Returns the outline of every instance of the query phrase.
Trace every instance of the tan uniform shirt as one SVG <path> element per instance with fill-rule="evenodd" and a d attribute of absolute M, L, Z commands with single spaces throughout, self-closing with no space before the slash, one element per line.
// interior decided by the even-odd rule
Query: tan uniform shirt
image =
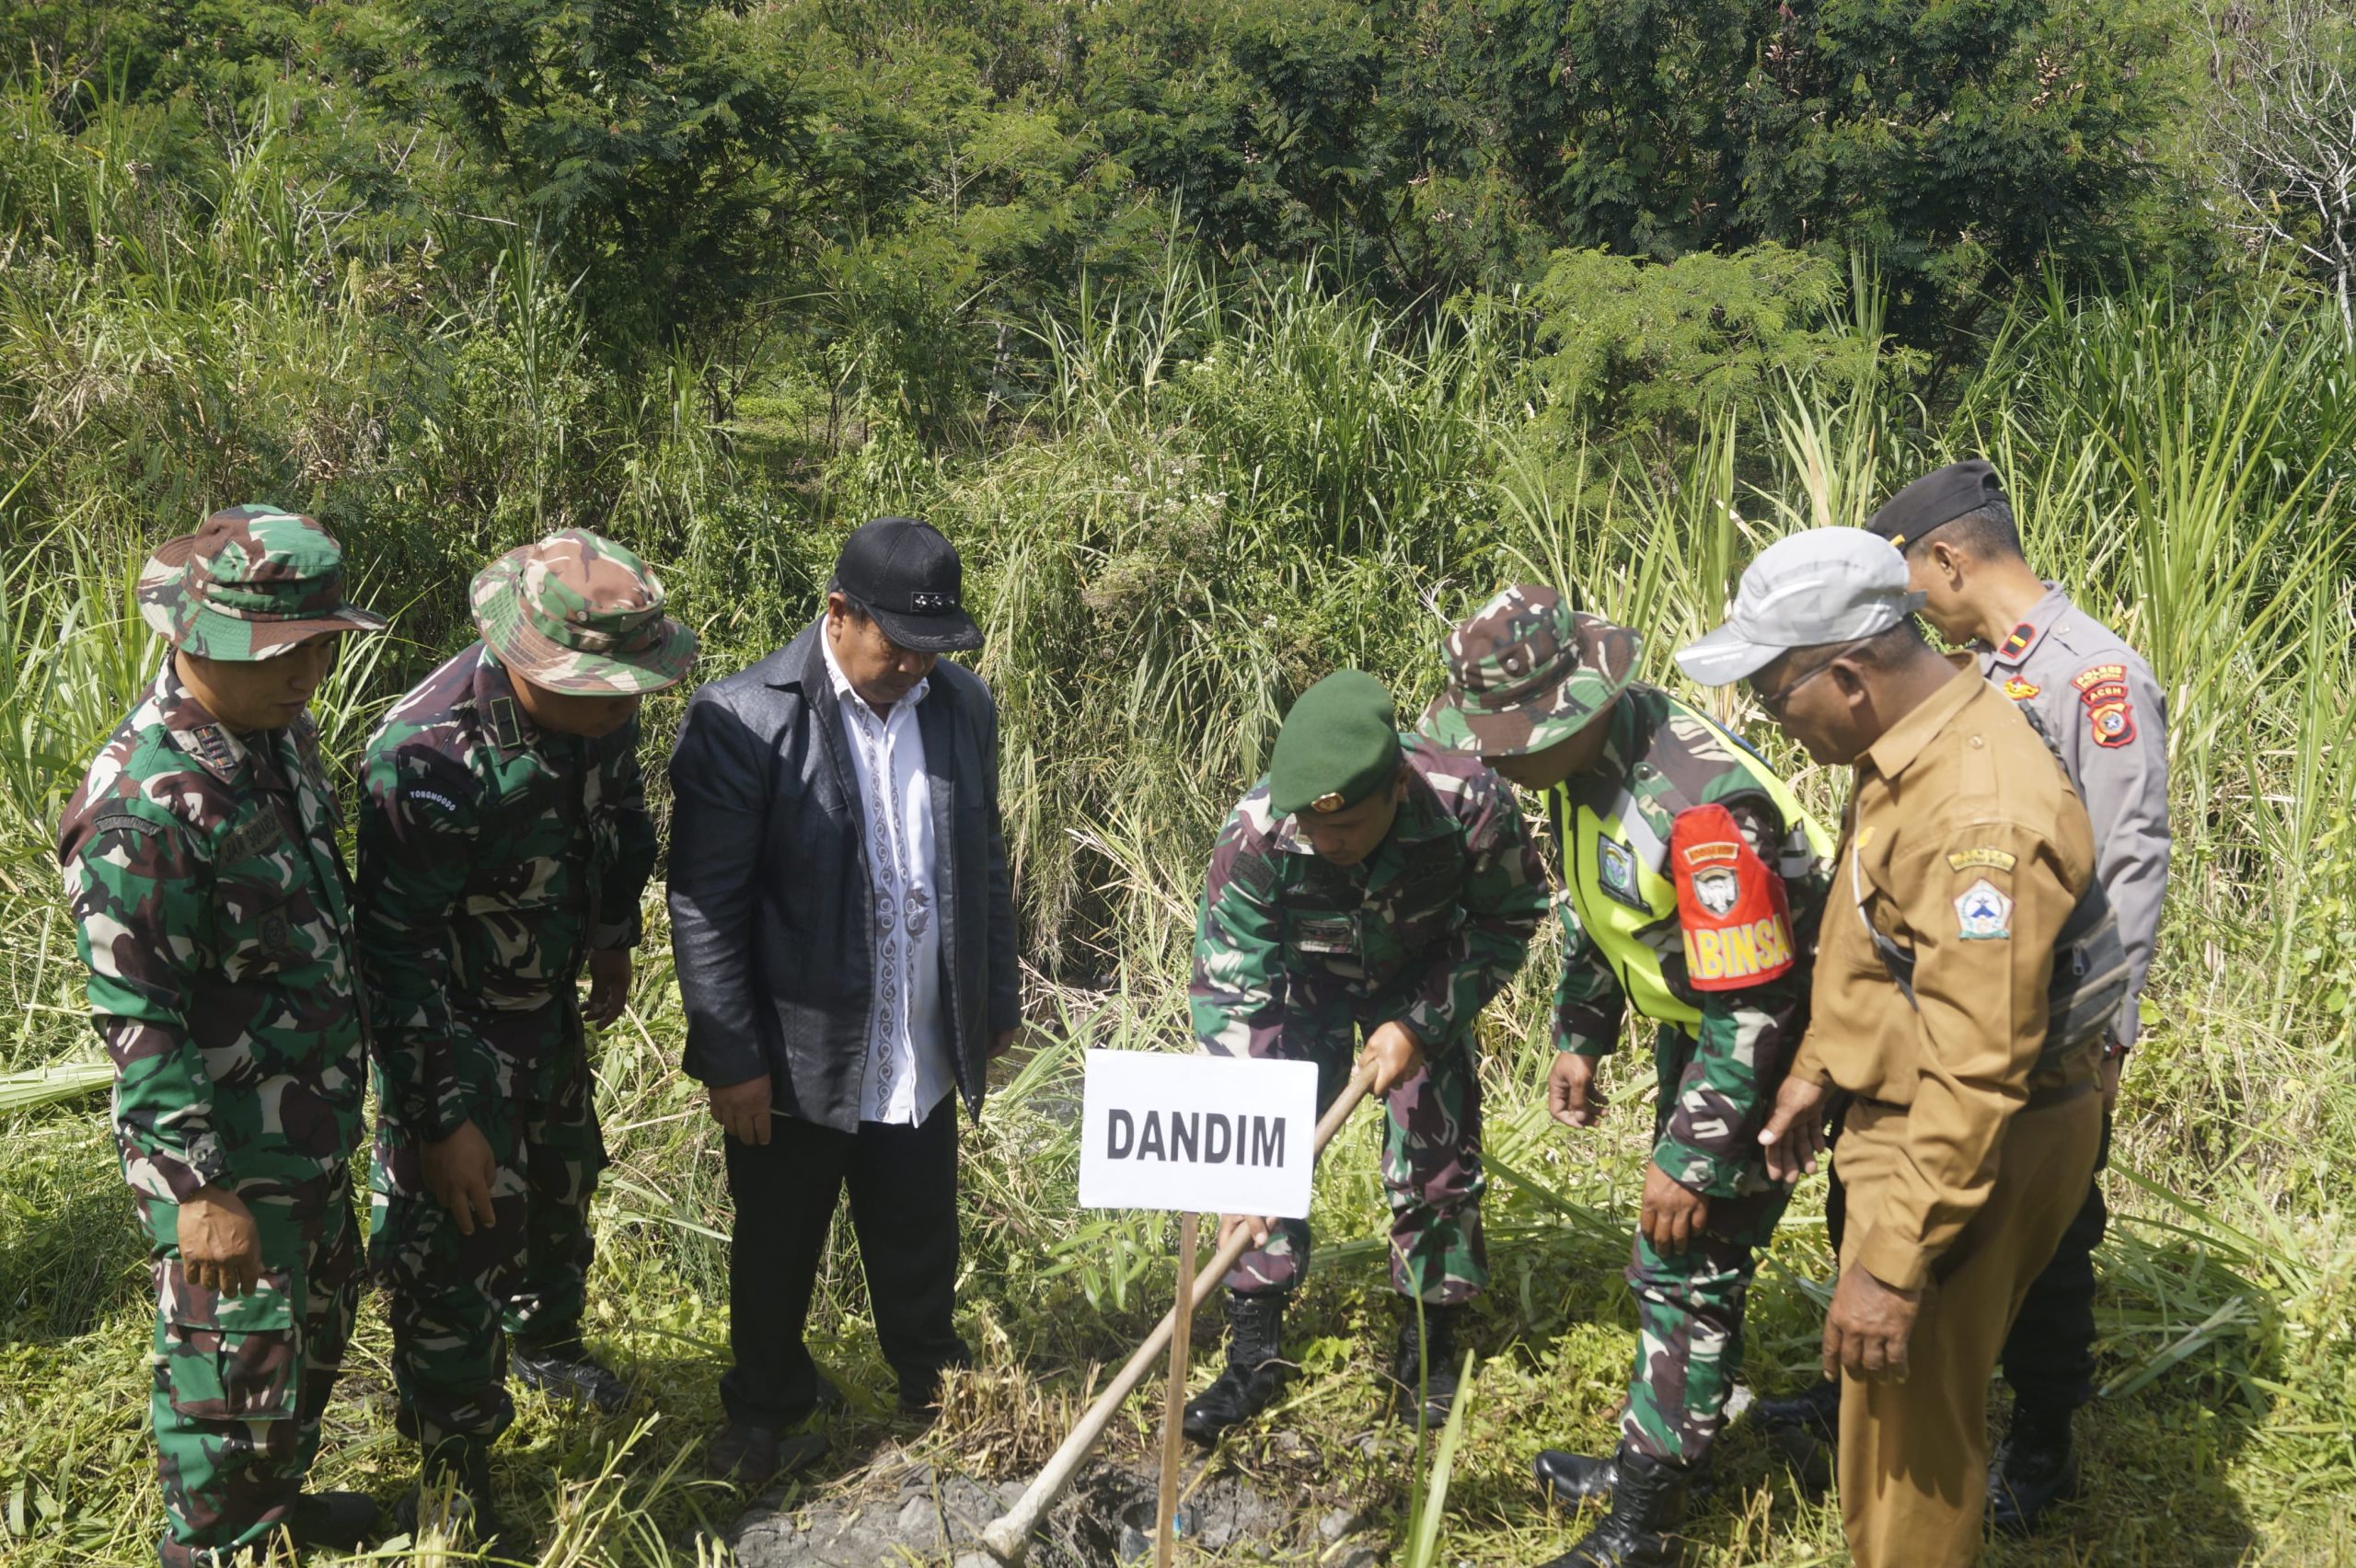
<path fill-rule="evenodd" d="M 1854 785 L 1824 918 L 1812 992 L 1812 1020 L 1791 1073 L 1909 1111 L 1908 1156 L 1898 1188 L 1867 1219 L 1857 1261 L 1893 1288 L 1916 1289 L 1988 1196 L 2005 1121 L 2025 1102 L 2045 1036 L 2054 940 L 2095 875 L 2090 820 L 2052 754 L 2013 704 L 1956 655 L 1958 675 L 1882 735 L 1854 764 Z M 1915 1005 L 1911 1006 L 1877 951 L 1866 921 L 1914 958 Z M 2068 1076 L 2092 1076 L 2092 1052 Z"/>

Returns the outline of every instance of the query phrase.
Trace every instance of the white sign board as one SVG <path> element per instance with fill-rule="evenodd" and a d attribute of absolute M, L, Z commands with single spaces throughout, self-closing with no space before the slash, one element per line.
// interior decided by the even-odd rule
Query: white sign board
<path fill-rule="evenodd" d="M 1094 1049 L 1086 1053 L 1080 1195 L 1081 1206 L 1305 1217 L 1310 1213 L 1318 1074 L 1313 1063 Z"/>

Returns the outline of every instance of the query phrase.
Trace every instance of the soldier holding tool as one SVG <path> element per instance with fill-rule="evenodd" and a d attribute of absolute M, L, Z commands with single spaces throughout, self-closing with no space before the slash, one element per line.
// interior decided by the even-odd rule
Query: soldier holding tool
<path fill-rule="evenodd" d="M 1979 1554 L 1987 1462 L 1985 1409 L 1988 1378 L 2021 1301 L 2081 1205 L 2099 1143 L 2098 1047 L 2124 997 L 2127 962 L 2096 870 L 2089 818 L 2034 728 L 1962 655 L 1943 659 L 1922 640 L 1903 558 L 1866 531 L 1828 527 L 1781 540 L 1747 569 L 1728 624 L 1679 654 L 1687 674 L 1709 686 L 1748 679 L 1773 717 L 1821 763 L 1853 767 L 1854 787 L 1816 966 L 1809 1027 L 1760 1139 L 1779 1179 L 1813 1168 L 1833 1089 L 1850 1097 L 1836 1159 L 1848 1192 L 1849 1217 L 1824 1335 L 1823 1369 L 1842 1375 L 1838 1482 L 1846 1536 L 1857 1568 L 1966 1568 Z"/>
<path fill-rule="evenodd" d="M 606 1160 L 583 1024 L 611 1024 L 627 1003 L 642 894 L 657 852 L 637 757 L 640 700 L 685 678 L 696 654 L 695 634 L 664 615 L 661 583 L 631 552 L 590 532 L 568 529 L 500 558 L 475 578 L 471 595 L 479 637 L 398 702 L 369 743 L 360 833 L 361 954 L 374 1005 L 378 1102 L 370 1266 L 388 1292 L 399 1426 L 424 1452 L 419 1491 L 401 1504 L 403 1528 L 414 1528 L 420 1502 L 446 1483 L 479 1544 L 495 1545 L 503 1533 L 490 1488 L 489 1447 L 514 1416 L 504 1375 L 610 1412 L 627 1402 L 624 1384 L 583 1344 L 581 1320 L 593 1245 L 586 1209 Z"/>
<path fill-rule="evenodd" d="M 1392 697 L 1371 674 L 1344 670 L 1317 682 L 1295 703 L 1276 739 L 1268 774 L 1233 810 L 1216 842 L 1199 918 L 1191 999 L 1195 1034 L 1207 1052 L 1317 1062 L 1321 1105 L 1331 1103 L 1357 1062 L 1378 1065 L 1371 1090 L 1388 1101 L 1384 1174 L 1392 1209 L 1392 1277 L 1404 1303 L 1392 1369 L 1395 1402 L 1428 1423 L 1445 1420 L 1458 1380 L 1455 1332 L 1461 1306 L 1487 1284 L 1478 1205 L 1483 1185 L 1474 1022 L 1483 1006 L 1514 976 L 1546 911 L 1545 871 L 1507 790 L 1478 763 L 1397 730 Z M 1264 1410 L 1281 1388 L 1280 1332 L 1284 1309 L 1310 1261 L 1307 1222 L 1230 1215 L 1221 1234 L 1247 1227 L 1255 1241 L 1228 1277 L 1230 1333 L 1226 1369 L 1185 1407 L 1185 1433 L 1204 1444 Z"/>
<path fill-rule="evenodd" d="M 1533 1466 L 1542 1487 L 1565 1504 L 1610 1493 L 1613 1512 L 1550 1568 L 1670 1562 L 1689 1483 L 1704 1470 L 1738 1368 L 1746 1291 L 1788 1196 L 1766 1173 L 1754 1138 L 1804 1024 L 1810 957 L 1826 893 L 1829 844 L 1780 778 L 1731 734 L 1657 688 L 1631 679 L 1641 647 L 1637 633 L 1573 610 L 1544 586 L 1512 586 L 1496 594 L 1445 640 L 1450 686 L 1424 717 L 1425 732 L 1544 797 L 1565 882 L 1563 967 L 1556 992 L 1549 1109 L 1566 1126 L 1594 1125 L 1605 1103 L 1593 1080 L 1597 1060 L 1613 1049 L 1629 1008 L 1657 1024 L 1655 1138 L 1627 1278 L 1637 1300 L 1641 1339 L 1616 1458 L 1542 1451 Z"/>
<path fill-rule="evenodd" d="M 332 666 L 339 635 L 386 625 L 343 600 L 341 548 L 314 520 L 263 504 L 216 512 L 196 535 L 166 543 L 145 565 L 138 589 L 143 617 L 171 644 L 151 688 L 100 751 L 62 818 L 58 845 L 96 1027 L 116 1066 L 113 1119 L 122 1169 L 148 1239 L 156 1300 L 152 1417 L 167 1528 L 157 1551 L 167 1568 L 260 1558 L 281 1528 L 298 1544 L 356 1547 L 376 1524 L 377 1507 L 365 1494 L 304 1491 L 357 1306 L 357 1241 L 348 1164 L 359 1136 L 364 1043 L 346 876 L 336 840 L 341 819 L 306 706 Z"/>

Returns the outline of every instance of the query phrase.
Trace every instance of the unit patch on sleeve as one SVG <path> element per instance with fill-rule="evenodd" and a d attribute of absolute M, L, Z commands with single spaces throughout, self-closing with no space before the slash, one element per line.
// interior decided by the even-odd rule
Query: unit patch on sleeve
<path fill-rule="evenodd" d="M 2080 694 L 2096 743 L 2108 748 L 2130 744 L 2136 736 L 2124 665 L 2115 663 L 2092 665 L 2073 677 L 2072 685 Z"/>
<path fill-rule="evenodd" d="M 2017 862 L 2016 857 L 2011 853 L 1992 847 L 1980 846 L 1948 853 L 1946 859 L 1952 870 L 1959 872 L 1969 869 L 1989 869 L 2007 872 L 2013 871 Z"/>
<path fill-rule="evenodd" d="M 2015 902 L 1983 877 L 1975 882 L 1954 901 L 1958 918 L 1958 938 L 1964 940 L 2009 940 L 2009 922 Z"/>
<path fill-rule="evenodd" d="M 1726 807 L 1713 804 L 1682 811 L 1673 822 L 1669 863 L 1678 899 L 1690 985 L 1700 991 L 1738 989 L 1773 980 L 1789 972 L 1796 963 L 1784 883 L 1754 851 Z"/>

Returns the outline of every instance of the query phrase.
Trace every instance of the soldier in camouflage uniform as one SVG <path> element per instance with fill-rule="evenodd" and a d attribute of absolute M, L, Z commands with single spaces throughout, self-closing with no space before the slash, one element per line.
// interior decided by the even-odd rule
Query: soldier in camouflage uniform
<path fill-rule="evenodd" d="M 100 750 L 62 819 L 58 846 L 96 1027 L 115 1064 L 114 1123 L 121 1161 L 148 1239 L 158 1308 L 154 1332 L 152 1414 L 167 1525 L 158 1553 L 167 1568 L 260 1556 L 282 1528 L 298 1543 L 356 1546 L 376 1521 L 366 1495 L 303 1492 L 356 1306 L 356 1237 L 347 1162 L 358 1141 L 364 1023 L 351 957 L 348 888 L 336 838 L 341 818 L 306 706 L 331 663 L 338 633 L 381 629 L 383 620 L 343 603 L 340 548 L 310 519 L 251 504 L 214 513 L 196 535 L 167 543 L 145 566 L 138 591 L 144 617 L 172 644 L 149 692 Z"/>
<path fill-rule="evenodd" d="M 1786 1203 L 1786 1189 L 1769 1179 L 1754 1139 L 1804 1026 L 1811 949 L 1828 883 L 1829 844 L 1781 780 L 1731 734 L 1657 688 L 1631 681 L 1641 646 L 1636 633 L 1572 611 L 1552 589 L 1520 585 L 1501 591 L 1445 640 L 1451 687 L 1425 716 L 1425 732 L 1455 751 L 1478 754 L 1513 783 L 1543 791 L 1564 872 L 1564 965 L 1556 993 L 1550 1109 L 1567 1126 L 1593 1125 L 1604 1102 L 1591 1082 L 1596 1060 L 1613 1049 L 1629 1007 L 1657 1024 L 1656 1140 L 1627 1276 L 1638 1305 L 1640 1343 L 1616 1459 L 1545 1450 L 1534 1463 L 1542 1486 L 1564 1502 L 1613 1493 L 1614 1512 L 1555 1566 L 1668 1562 L 1688 1480 L 1705 1463 L 1739 1365 L 1743 1307 L 1756 1262 Z"/>
<path fill-rule="evenodd" d="M 1352 1073 L 1352 1046 L 1362 1033 L 1389 1111 L 1383 1171 L 1392 1207 L 1392 1274 L 1405 1304 L 1392 1370 L 1397 1398 L 1426 1421 L 1443 1420 L 1455 1388 L 1454 1323 L 1462 1305 L 1487 1284 L 1478 1205 L 1483 1184 L 1474 1020 L 1486 1002 L 1515 974 L 1546 911 L 1545 872 L 1508 794 L 1484 767 L 1396 730 L 1392 698 L 1370 675 L 1345 670 L 1315 684 L 1293 707 L 1276 743 L 1269 773 L 1235 808 L 1217 840 L 1200 913 L 1191 997 L 1194 1032 L 1212 1054 L 1313 1061 L 1319 1066 L 1321 1104 L 1329 1102 Z M 1225 1372 L 1185 1408 L 1185 1431 L 1204 1443 L 1265 1408 L 1279 1388 L 1278 1332 L 1285 1304 L 1310 1262 L 1307 1223 L 1230 1216 L 1257 1239 L 1228 1277 L 1230 1344 Z"/>
<path fill-rule="evenodd" d="M 634 555 L 591 533 L 567 530 L 504 556 L 476 578 L 471 594 L 480 640 L 438 668 L 393 709 L 368 744 L 359 835 L 361 957 L 377 1025 L 374 1050 L 380 1114 L 372 1182 L 371 1274 L 388 1289 L 399 1429 L 424 1450 L 422 1494 L 449 1479 L 480 1542 L 502 1535 L 488 1481 L 488 1447 L 514 1415 L 504 1381 L 509 1356 L 523 1381 L 611 1411 L 627 1401 L 623 1384 L 583 1346 L 580 1323 L 593 1246 L 586 1208 L 605 1160 L 583 1027 L 620 1016 L 656 845 L 637 763 L 640 697 L 684 679 L 696 652 L 694 634 L 664 615 L 661 584 Z M 585 1009 L 575 995 L 584 967 L 592 986 Z"/>

